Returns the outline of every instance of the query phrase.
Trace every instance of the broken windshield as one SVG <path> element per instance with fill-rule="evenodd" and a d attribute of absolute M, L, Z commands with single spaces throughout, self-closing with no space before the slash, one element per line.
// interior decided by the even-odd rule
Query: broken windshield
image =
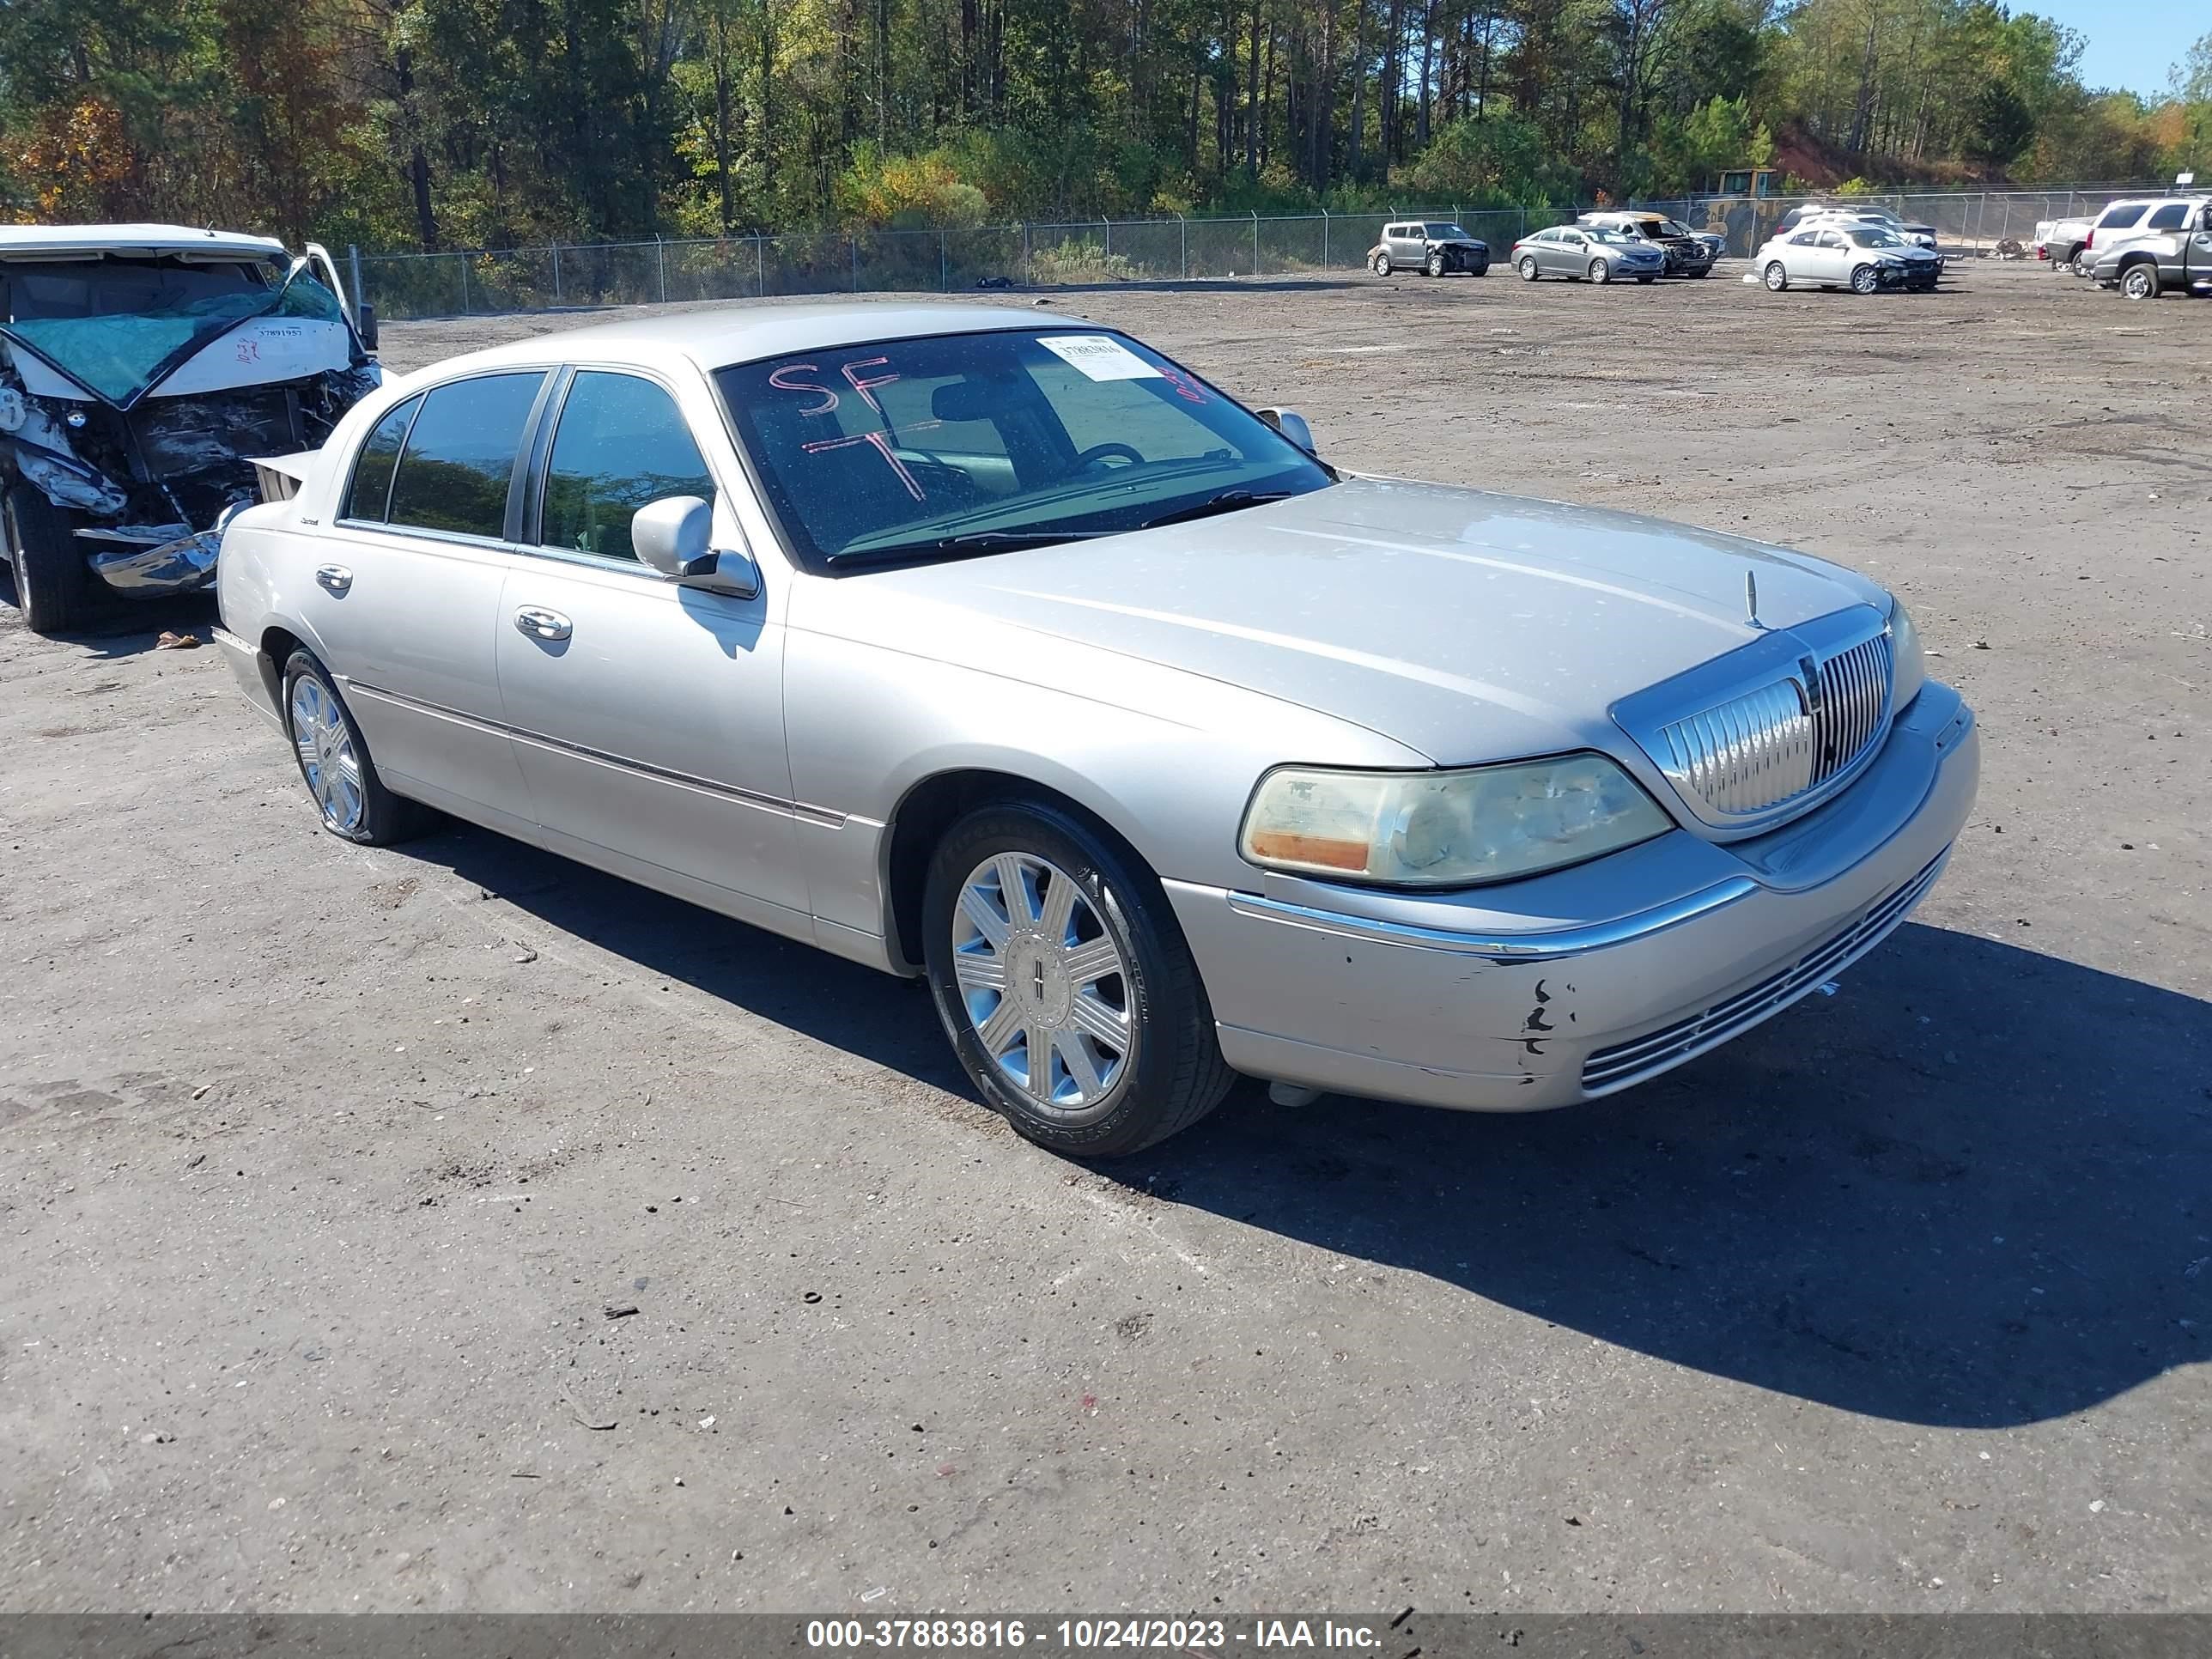
<path fill-rule="evenodd" d="M 7 322 L 2 332 L 102 400 L 126 409 L 220 335 L 255 317 L 268 315 L 330 322 L 344 321 L 337 295 L 307 272 L 303 261 L 287 268 L 278 262 L 190 262 L 172 258 L 103 258 L 13 264 L 5 269 Z"/>

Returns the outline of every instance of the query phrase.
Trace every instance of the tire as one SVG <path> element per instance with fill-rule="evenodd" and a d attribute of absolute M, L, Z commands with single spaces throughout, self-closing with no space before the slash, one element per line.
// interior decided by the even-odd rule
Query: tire
<path fill-rule="evenodd" d="M 2069 262 L 2069 267 L 2073 275 L 2077 278 L 2086 280 L 2094 276 L 2094 262 L 2087 256 L 2087 250 L 2077 251 Z"/>
<path fill-rule="evenodd" d="M 1137 1152 L 1194 1124 L 1217 1105 L 1235 1077 L 1221 1054 L 1204 985 L 1156 877 L 1070 813 L 1043 802 L 1012 801 L 981 807 L 954 824 L 933 853 L 923 902 L 924 952 L 932 998 L 957 1057 L 985 1102 L 1029 1140 L 1063 1156 L 1105 1158 Z M 1044 1069 L 1034 1095 L 1026 1081 L 1031 1033 L 1046 1037 Z M 1062 939 L 1052 938 L 1054 890 L 1064 890 Z"/>
<path fill-rule="evenodd" d="M 77 549 L 67 516 L 27 481 L 19 479 L 8 485 L 0 500 L 0 531 L 23 623 L 33 633 L 50 635 L 80 625 L 91 608 L 93 577 Z"/>
<path fill-rule="evenodd" d="M 1486 259 L 1472 267 L 1469 273 L 1472 276 L 1480 277 L 1486 276 L 1490 268 L 1490 262 Z"/>
<path fill-rule="evenodd" d="M 2142 261 L 2126 268 L 2120 275 L 2119 287 L 2122 295 L 2131 301 L 2153 300 L 2160 297 L 2160 287 L 2156 265 L 2148 261 Z"/>
<path fill-rule="evenodd" d="M 1650 285 L 1657 280 L 1656 276 L 1638 276 L 1635 279 L 1639 285 Z"/>
<path fill-rule="evenodd" d="M 1393 274 L 1394 264 L 1387 251 L 1378 251 L 1370 260 L 1370 268 L 1377 276 L 1387 277 Z"/>
<path fill-rule="evenodd" d="M 1710 263 L 1690 273 L 1695 277 L 1701 279 L 1711 276 L 1713 267 Z"/>
<path fill-rule="evenodd" d="M 1587 279 L 1594 284 L 1603 285 L 1611 282 L 1612 273 L 1609 263 L 1601 257 L 1590 260 L 1587 271 Z"/>
<path fill-rule="evenodd" d="M 1789 281 L 1786 269 L 1780 260 L 1769 261 L 1764 270 L 1762 278 L 1768 291 L 1778 293 L 1787 290 Z"/>
<path fill-rule="evenodd" d="M 1540 279 L 1540 269 L 1537 260 L 1534 255 L 1524 255 L 1517 263 L 1516 269 L 1522 280 L 1533 283 Z"/>
<path fill-rule="evenodd" d="M 1444 257 L 1441 252 L 1431 252 L 1428 256 L 1424 267 L 1425 275 L 1431 278 L 1441 278 L 1447 274 L 1447 264 Z"/>
<path fill-rule="evenodd" d="M 1854 294 L 1869 295 L 1877 291 L 1881 284 L 1880 273 L 1874 265 L 1863 264 L 1855 267 L 1850 275 L 1849 284 Z"/>
<path fill-rule="evenodd" d="M 330 833 L 361 846 L 387 846 L 420 834 L 436 819 L 429 808 L 392 793 L 380 779 L 364 738 L 327 670 L 305 648 L 295 651 L 284 665 L 280 708 L 301 775 Z M 332 779 L 328 791 L 322 786 L 324 775 Z"/>

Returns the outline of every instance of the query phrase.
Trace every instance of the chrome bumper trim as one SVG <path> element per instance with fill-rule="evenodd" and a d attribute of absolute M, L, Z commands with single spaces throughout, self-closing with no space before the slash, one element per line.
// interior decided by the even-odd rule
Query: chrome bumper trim
<path fill-rule="evenodd" d="M 1229 893 L 1230 909 L 1244 916 L 1369 942 L 1482 958 L 1500 963 L 1522 963 L 1566 958 L 1644 939 L 1720 909 L 1759 890 L 1757 881 L 1735 876 L 1701 890 L 1630 916 L 1567 928 L 1524 933 L 1470 933 L 1390 922 L 1302 906 L 1243 892 Z"/>

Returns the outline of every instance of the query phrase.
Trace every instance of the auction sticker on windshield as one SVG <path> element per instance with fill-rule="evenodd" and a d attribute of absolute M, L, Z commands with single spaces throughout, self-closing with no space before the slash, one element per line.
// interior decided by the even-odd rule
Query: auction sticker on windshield
<path fill-rule="evenodd" d="M 1118 341 L 1103 335 L 1060 335 L 1039 337 L 1039 343 L 1096 382 L 1143 378 L 1161 378 L 1160 371 L 1143 361 Z"/>

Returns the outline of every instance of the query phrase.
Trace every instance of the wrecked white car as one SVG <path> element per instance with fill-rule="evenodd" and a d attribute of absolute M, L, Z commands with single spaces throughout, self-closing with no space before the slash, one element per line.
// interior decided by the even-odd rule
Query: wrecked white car
<path fill-rule="evenodd" d="M 274 239 L 159 225 L 0 228 L 0 531 L 26 624 L 42 634 L 73 627 L 107 593 L 142 597 L 201 588 L 211 581 L 224 514 L 258 498 L 253 460 L 318 447 L 348 408 L 379 384 L 373 314 L 350 303 L 328 254 L 314 245 L 295 258 Z"/>

